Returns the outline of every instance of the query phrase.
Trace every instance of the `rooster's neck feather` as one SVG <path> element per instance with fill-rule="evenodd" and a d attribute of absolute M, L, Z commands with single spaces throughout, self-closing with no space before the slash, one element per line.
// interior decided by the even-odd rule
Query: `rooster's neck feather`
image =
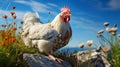
<path fill-rule="evenodd" d="M 52 25 L 54 29 L 57 29 L 55 30 L 59 33 L 63 33 L 68 29 L 69 23 L 63 22 L 61 18 L 61 16 L 62 15 L 58 14 L 51 23 L 51 25 Z"/>

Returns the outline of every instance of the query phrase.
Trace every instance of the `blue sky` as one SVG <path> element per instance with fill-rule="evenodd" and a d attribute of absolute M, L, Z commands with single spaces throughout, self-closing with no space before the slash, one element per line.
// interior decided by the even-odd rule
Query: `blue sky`
<path fill-rule="evenodd" d="M 111 26 L 115 23 L 118 24 L 118 29 L 120 29 L 120 0 L 4 0 L 0 0 L 0 16 L 5 15 L 3 14 L 8 14 L 11 10 L 11 6 L 13 6 L 13 5 L 17 7 L 15 11 L 16 11 L 17 17 L 17 19 L 18 23 L 21 19 L 22 21 L 23 15 L 27 12 L 33 12 L 37 11 L 38 12 L 40 16 L 40 20 L 45 23 L 48 21 L 48 17 L 52 21 L 56 15 L 60 12 L 60 8 L 62 8 L 64 6 L 68 6 L 71 10 L 72 15 L 71 18 L 70 23 L 73 31 L 73 35 L 68 45 L 66 46 L 71 47 L 79 47 L 77 46 L 81 43 L 85 43 L 88 40 L 93 40 L 95 44 L 96 42 L 97 44 L 97 39 L 96 35 L 99 30 L 104 29 L 103 24 L 105 22 L 109 22 Z M 4 24 L 3 19 L 0 18 L 0 24 Z M 48 16 L 48 12 L 51 12 L 50 16 L 49 14 Z M 9 16 L 9 18 L 11 18 L 10 15 Z M 120 33 L 119 31 L 118 33 Z"/>

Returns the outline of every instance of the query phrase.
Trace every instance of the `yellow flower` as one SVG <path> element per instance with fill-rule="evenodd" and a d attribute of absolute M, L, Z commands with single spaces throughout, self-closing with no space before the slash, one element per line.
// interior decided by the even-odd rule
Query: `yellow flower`
<path fill-rule="evenodd" d="M 93 42 L 92 40 L 88 40 L 86 44 L 89 46 L 92 46 Z"/>

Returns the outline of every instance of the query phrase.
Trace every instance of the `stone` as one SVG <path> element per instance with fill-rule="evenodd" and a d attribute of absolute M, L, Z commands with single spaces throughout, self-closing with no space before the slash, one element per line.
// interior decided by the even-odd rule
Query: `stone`
<path fill-rule="evenodd" d="M 30 67 L 72 67 L 71 64 L 65 61 L 64 61 L 61 63 L 59 63 L 50 59 L 46 56 L 44 56 L 37 54 L 30 54 L 24 53 L 23 55 L 23 59 L 26 60 L 26 61 Z"/>
<path fill-rule="evenodd" d="M 98 50 L 90 50 L 80 51 L 73 55 L 76 57 L 77 61 L 78 63 L 79 61 L 78 66 L 79 67 L 80 66 L 84 67 L 85 64 L 83 64 L 87 62 L 87 64 L 90 60 L 90 67 L 111 67 L 111 65 L 106 58 L 107 58 L 107 56 L 103 51 L 100 45 L 97 49 Z M 85 65 L 85 67 L 86 67 L 86 66 Z"/>

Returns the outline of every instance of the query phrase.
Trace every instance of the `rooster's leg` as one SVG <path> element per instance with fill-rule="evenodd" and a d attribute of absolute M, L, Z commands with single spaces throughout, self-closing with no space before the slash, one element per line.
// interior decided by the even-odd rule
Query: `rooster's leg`
<path fill-rule="evenodd" d="M 63 60 L 55 57 L 51 54 L 46 52 L 47 56 L 51 59 L 58 62 L 59 63 L 61 63 Z"/>

